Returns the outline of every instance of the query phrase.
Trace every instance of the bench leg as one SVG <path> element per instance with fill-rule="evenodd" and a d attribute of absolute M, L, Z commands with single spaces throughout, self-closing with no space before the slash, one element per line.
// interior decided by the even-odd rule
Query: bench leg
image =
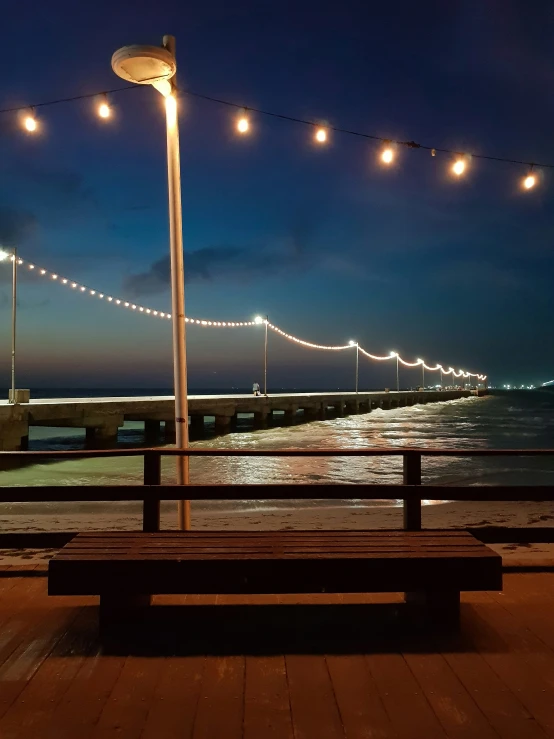
<path fill-rule="evenodd" d="M 429 614 L 438 624 L 459 625 L 460 619 L 460 591 L 456 590 L 424 590 L 426 591 L 405 592 L 405 602 L 410 603 L 424 605 L 428 610 Z"/>
<path fill-rule="evenodd" d="M 110 594 L 100 595 L 99 623 L 99 629 L 101 634 L 106 633 L 115 627 L 120 626 L 125 626 L 130 627 L 140 617 L 142 610 L 151 605 L 151 595 L 146 595 L 124 596 Z"/>

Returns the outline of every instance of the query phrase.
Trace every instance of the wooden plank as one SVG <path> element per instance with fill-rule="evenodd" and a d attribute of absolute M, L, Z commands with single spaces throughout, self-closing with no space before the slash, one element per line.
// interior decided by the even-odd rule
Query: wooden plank
<path fill-rule="evenodd" d="M 179 549 L 162 552 L 144 550 L 107 552 L 85 551 L 77 554 L 67 553 L 53 559 L 51 563 L 57 568 L 61 562 L 97 561 L 102 562 L 114 561 L 171 560 L 175 561 L 190 560 L 216 560 L 257 559 L 292 559 L 303 560 L 312 559 L 341 561 L 341 559 L 376 560 L 391 558 L 395 559 L 412 560 L 434 558 L 438 560 L 456 558 L 502 560 L 499 554 L 478 549 L 469 549 L 446 548 L 442 549 L 425 549 L 403 553 L 387 549 L 372 551 L 355 550 L 317 551 L 272 550 L 247 552 L 239 550 L 203 552 L 202 550 L 189 552 Z"/>
<path fill-rule="evenodd" d="M 344 736 L 342 723 L 325 658 L 321 655 L 286 655 L 286 661 L 293 726 L 296 739 L 307 739 L 313 737 L 319 739 L 333 739 Z"/>
<path fill-rule="evenodd" d="M 548 735 L 554 736 L 554 711 L 548 682 L 519 656 L 513 653 L 503 635 L 499 635 L 496 630 L 479 617 L 473 617 L 472 622 L 472 642 L 480 652 L 483 658 L 499 678 L 513 694 L 518 696 L 520 701 Z M 499 648 L 490 650 L 491 637 L 496 638 Z M 486 616 L 486 608 L 481 612 Z"/>
<path fill-rule="evenodd" d="M 483 559 L 475 561 L 475 567 L 468 569 L 468 560 L 451 558 L 438 560 L 428 559 L 425 568 L 421 566 L 422 560 L 406 560 L 393 558 L 364 560 L 355 560 L 357 567 L 345 567 L 343 561 L 307 559 L 303 560 L 203 560 L 193 564 L 190 560 L 179 562 L 145 560 L 139 568 L 135 562 L 126 563 L 121 561 L 101 562 L 63 562 L 63 569 L 49 572 L 49 593 L 56 595 L 90 595 L 122 592 L 131 594 L 236 593 L 361 592 L 396 592 L 410 590 L 437 590 L 440 586 L 462 590 L 498 589 L 501 578 L 499 567 L 487 568 Z"/>
<path fill-rule="evenodd" d="M 259 558 L 280 559 L 306 559 L 310 558 L 339 560 L 344 558 L 365 559 L 392 557 L 406 559 L 415 559 L 428 557 L 441 558 L 447 557 L 488 558 L 495 558 L 500 556 L 474 548 L 421 548 L 420 550 L 392 548 L 361 549 L 345 547 L 340 549 L 318 548 L 304 548 L 286 549 L 277 547 L 228 549 L 204 547 L 196 550 L 176 548 L 158 549 L 116 550 L 101 552 L 94 550 L 83 550 L 77 553 L 65 553 L 56 559 L 59 562 L 97 559 L 101 561 L 122 560 L 164 559 L 180 561 L 184 559 L 190 560 L 207 559 L 255 559 Z"/>
<path fill-rule="evenodd" d="M 202 679 L 205 663 L 205 657 L 164 657 L 160 674 L 159 681 L 152 699 L 141 739 L 181 739 L 192 735 L 201 689 Z"/>
<path fill-rule="evenodd" d="M 471 636 L 467 635 L 468 644 L 466 651 L 454 652 L 445 652 L 444 656 L 449 665 L 494 729 L 502 739 L 545 739 L 545 733 L 516 695 L 509 691 L 479 653 L 472 650 Z M 463 618 L 462 631 L 467 632 L 470 619 Z M 462 607 L 462 618 L 465 611 Z"/>
<path fill-rule="evenodd" d="M 93 608 L 81 609 L 75 621 L 71 623 L 68 630 L 57 644 L 55 652 L 48 655 L 31 679 L 22 681 L 21 692 L 7 710 L 0 721 L 0 735 L 5 739 L 22 736 L 27 737 L 33 735 L 40 737 L 43 729 L 47 726 L 53 715 L 56 707 L 92 650 L 96 633 L 96 615 Z"/>
<path fill-rule="evenodd" d="M 426 739 L 443 739 L 447 736 L 405 661 L 404 657 L 399 654 L 375 654 L 366 656 L 366 661 L 379 694 L 395 730 L 402 739 L 411 739 L 415 736 L 420 736 Z"/>
<path fill-rule="evenodd" d="M 427 700 L 447 735 L 453 739 L 496 739 L 498 735 L 466 689 L 459 680 L 442 655 L 430 653 L 404 653 L 404 659 L 420 686 Z"/>
<path fill-rule="evenodd" d="M 284 656 L 275 656 L 261 657 L 249 656 L 246 660 L 246 668 L 244 714 L 244 726 L 243 733 L 244 739 L 256 739 L 273 737 L 277 739 L 294 739 L 285 660 Z"/>
<path fill-rule="evenodd" d="M 245 658 L 240 655 L 230 657 L 213 657 L 207 661 L 202 682 L 200 698 L 192 735 L 192 739 L 218 739 L 223 736 L 227 739 L 238 739 L 242 737 L 244 694 Z"/>
<path fill-rule="evenodd" d="M 332 539 L 328 538 L 307 538 L 294 540 L 280 539 L 273 539 L 266 537 L 258 537 L 247 539 L 231 541 L 217 538 L 198 540 L 193 540 L 131 541 L 127 540 L 115 541 L 80 541 L 64 548 L 66 552 L 71 552 L 94 548 L 111 550 L 140 548 L 154 551 L 159 548 L 180 548 L 184 550 L 208 548 L 223 548 L 236 549 L 261 547 L 298 548 L 312 547 L 317 548 L 378 548 L 417 549 L 437 547 L 478 548 L 485 551 L 487 547 L 476 540 L 464 540 L 441 537 L 414 542 L 401 539 L 391 539 L 383 537 L 369 537 L 357 540 L 346 537 Z"/>
<path fill-rule="evenodd" d="M 279 539 L 294 541 L 298 539 L 336 539 L 343 540 L 348 537 L 354 541 L 371 537 L 387 539 L 397 539 L 409 541 L 423 541 L 437 537 L 445 537 L 451 540 L 455 539 L 472 541 L 476 538 L 467 532 L 454 529 L 448 530 L 401 531 L 394 529 L 368 530 L 360 529 L 353 530 L 343 529 L 328 531 L 318 529 L 306 531 L 299 529 L 292 531 L 274 531 L 268 530 L 252 532 L 244 531 L 219 531 L 215 530 L 201 531 L 188 531 L 184 534 L 162 531 L 156 534 L 119 531 L 91 532 L 84 532 L 77 534 L 66 546 L 73 546 L 83 541 L 92 540 L 111 541 L 112 539 L 124 541 L 159 541 L 174 540 L 178 541 L 211 540 L 219 541 L 226 540 L 262 539 L 266 540 Z"/>
<path fill-rule="evenodd" d="M 394 728 L 376 688 L 375 682 L 369 673 L 365 659 L 362 655 L 327 655 L 326 659 L 337 703 L 347 739 L 397 739 L 398 734 Z"/>
<path fill-rule="evenodd" d="M 134 739 L 141 736 L 146 722 L 150 705 L 162 666 L 162 660 L 139 656 L 128 656 L 110 695 L 104 706 L 96 726 L 91 735 L 92 739 L 110 739 L 115 735 L 120 739 Z"/>
<path fill-rule="evenodd" d="M 371 485 L 332 484 L 310 485 L 292 483 L 288 484 L 232 485 L 187 485 L 187 495 L 190 500 L 252 500 L 401 500 L 466 501 L 541 501 L 554 502 L 554 486 L 463 486 Z M 181 494 L 178 486 L 72 486 L 6 487 L 0 488 L 0 501 L 13 502 L 99 501 L 103 502 L 128 500 L 141 501 L 145 499 L 167 501 L 178 500 Z M 368 454 L 368 450 L 357 450 L 352 454 L 347 450 L 330 454 L 319 452 L 311 456 L 376 456 Z M 256 450 L 253 456 L 297 456 L 293 454 L 279 454 L 277 450 L 264 455 L 264 450 Z M 238 454 L 233 454 L 234 450 L 224 450 L 223 456 L 249 456 L 242 451 Z M 476 456 L 476 450 L 470 450 L 465 455 Z M 219 456 L 216 449 L 209 456 Z M 8 451 L 0 454 L 13 454 Z"/>
<path fill-rule="evenodd" d="M 125 657 L 104 654 L 98 646 L 96 650 L 84 663 L 55 709 L 47 725 L 41 730 L 40 735 L 35 739 L 89 739 L 124 665 Z"/>

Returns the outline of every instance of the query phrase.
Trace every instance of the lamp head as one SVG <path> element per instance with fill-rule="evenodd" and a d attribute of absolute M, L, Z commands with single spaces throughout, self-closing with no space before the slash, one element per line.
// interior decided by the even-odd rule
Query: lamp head
<path fill-rule="evenodd" d="M 137 84 L 151 84 L 166 97 L 171 93 L 170 79 L 176 74 L 176 61 L 172 53 L 164 47 L 160 47 L 144 45 L 132 45 L 123 47 L 113 53 L 111 63 L 113 71 L 122 79 Z"/>

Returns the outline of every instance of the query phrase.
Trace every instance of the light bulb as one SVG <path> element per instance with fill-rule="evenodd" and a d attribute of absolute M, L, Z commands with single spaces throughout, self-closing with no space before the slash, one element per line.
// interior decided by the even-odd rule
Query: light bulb
<path fill-rule="evenodd" d="M 248 118 L 245 116 L 241 116 L 237 121 L 237 131 L 242 134 L 246 133 L 248 132 L 250 127 Z"/>
<path fill-rule="evenodd" d="M 525 189 L 530 189 L 534 187 L 536 183 L 536 177 L 532 174 L 530 174 L 525 177 L 523 181 L 523 185 Z"/>
<path fill-rule="evenodd" d="M 327 133 L 325 129 L 321 128 L 319 128 L 316 132 L 315 136 L 315 140 L 320 143 L 325 143 L 327 140 Z"/>
<path fill-rule="evenodd" d="M 98 107 L 98 113 L 99 117 L 106 119 L 110 117 L 111 115 L 111 109 L 107 102 L 103 101 Z"/>
<path fill-rule="evenodd" d="M 23 124 L 25 128 L 28 132 L 36 132 L 38 125 L 36 120 L 33 115 L 28 115 L 23 119 Z"/>
<path fill-rule="evenodd" d="M 262 324 L 263 322 L 263 318 L 260 316 L 256 316 L 254 320 L 255 324 Z"/>
<path fill-rule="evenodd" d="M 392 163 L 392 162 L 394 158 L 394 153 L 392 149 L 393 148 L 387 147 L 382 151 L 381 155 L 381 159 L 383 163 L 388 164 Z"/>
<path fill-rule="evenodd" d="M 465 170 L 466 166 L 465 160 L 461 159 L 457 159 L 453 165 L 452 168 L 453 173 L 459 176 L 463 174 Z"/>

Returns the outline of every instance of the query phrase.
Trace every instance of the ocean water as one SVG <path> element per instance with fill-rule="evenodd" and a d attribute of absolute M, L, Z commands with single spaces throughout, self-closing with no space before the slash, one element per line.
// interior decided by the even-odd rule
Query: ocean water
<path fill-rule="evenodd" d="M 481 398 L 477 397 L 371 413 L 293 426 L 277 426 L 260 431 L 246 430 L 221 437 L 212 436 L 192 443 L 193 447 L 220 449 L 338 449 L 339 455 L 331 458 L 254 458 L 226 457 L 191 458 L 191 481 L 201 483 L 305 483 L 314 485 L 332 483 L 400 483 L 402 478 L 402 459 L 393 457 L 358 458 L 340 457 L 340 449 L 412 447 L 416 448 L 487 449 L 494 448 L 513 449 L 554 448 L 554 392 L 523 392 Z M 554 458 L 440 458 L 423 459 L 424 483 L 445 485 L 514 484 L 554 484 Z M 109 458 L 47 462 L 0 472 L 0 485 L 89 485 L 134 484 L 142 482 L 142 458 Z M 81 448 L 85 433 L 78 429 L 32 428 L 30 438 L 30 449 L 60 449 Z M 121 446 L 141 446 L 144 442 L 142 424 L 134 423 L 120 429 L 119 442 Z M 174 483 L 174 460 L 167 457 L 162 466 L 163 482 Z M 147 390 L 146 394 L 165 392 Z"/>

